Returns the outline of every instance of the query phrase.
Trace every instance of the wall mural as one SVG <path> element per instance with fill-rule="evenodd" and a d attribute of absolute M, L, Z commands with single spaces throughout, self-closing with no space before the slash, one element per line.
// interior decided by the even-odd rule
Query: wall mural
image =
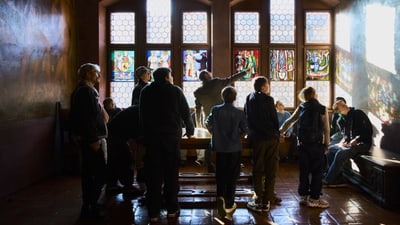
<path fill-rule="evenodd" d="M 68 78 L 69 70 L 68 66 L 72 54 L 71 49 L 71 6 L 69 1 L 55 0 L 46 5 L 34 0 L 25 1 L 1 1 L 0 10 L 0 93 L 0 121 L 36 118 L 54 115 L 55 102 L 67 103 L 69 94 L 66 94 L 69 83 Z"/>

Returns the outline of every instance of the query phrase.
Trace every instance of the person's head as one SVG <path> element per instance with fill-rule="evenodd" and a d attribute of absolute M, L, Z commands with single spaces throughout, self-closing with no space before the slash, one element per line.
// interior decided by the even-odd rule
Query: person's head
<path fill-rule="evenodd" d="M 231 86 L 226 86 L 228 87 L 223 88 L 221 92 L 221 96 L 224 102 L 227 103 L 232 103 L 236 100 L 237 92 L 235 88 Z"/>
<path fill-rule="evenodd" d="M 284 105 L 281 101 L 277 100 L 275 104 L 276 109 L 279 111 L 280 111 L 284 110 L 285 106 Z"/>
<path fill-rule="evenodd" d="M 173 78 L 171 72 L 172 72 L 170 68 L 165 67 L 161 67 L 157 69 L 153 72 L 154 81 L 158 83 L 163 83 L 168 82 L 172 84 L 173 84 Z"/>
<path fill-rule="evenodd" d="M 335 98 L 335 103 L 336 101 L 340 101 L 340 100 L 344 102 L 346 105 L 347 103 L 344 97 L 341 97 L 339 96 Z"/>
<path fill-rule="evenodd" d="M 349 111 L 350 110 L 346 103 L 342 100 L 338 100 L 340 101 L 337 101 L 333 104 L 332 108 L 334 111 L 335 112 L 343 115 L 347 115 L 347 114 Z"/>
<path fill-rule="evenodd" d="M 151 69 L 145 66 L 139 66 L 135 71 L 135 75 L 136 79 L 141 80 L 145 82 L 146 82 L 150 81 L 151 75 Z"/>
<path fill-rule="evenodd" d="M 303 102 L 306 102 L 312 99 L 316 99 L 316 92 L 314 88 L 309 86 L 310 87 L 304 87 L 300 92 L 298 95 L 299 100 Z"/>
<path fill-rule="evenodd" d="M 106 98 L 105 98 L 103 102 L 103 105 L 105 109 L 109 110 L 115 108 L 115 104 L 112 98 L 110 97 Z"/>
<path fill-rule="evenodd" d="M 78 70 L 78 75 L 80 79 L 81 80 L 86 82 L 90 84 L 90 85 L 94 85 L 98 83 L 99 83 L 101 75 L 100 72 L 101 72 L 100 67 L 99 65 L 91 63 L 85 63 L 80 66 Z"/>
<path fill-rule="evenodd" d="M 204 81 L 212 79 L 213 77 L 211 73 L 205 70 L 204 70 L 200 72 L 199 77 L 200 81 Z"/>
<path fill-rule="evenodd" d="M 260 77 L 255 77 L 253 80 L 253 86 L 255 91 L 258 92 L 264 92 L 262 93 L 268 94 L 270 90 L 267 77 L 262 76 L 258 76 Z"/>

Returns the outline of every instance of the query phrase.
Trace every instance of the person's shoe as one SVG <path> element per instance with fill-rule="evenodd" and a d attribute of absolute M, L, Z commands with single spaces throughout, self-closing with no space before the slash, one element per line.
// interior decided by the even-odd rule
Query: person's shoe
<path fill-rule="evenodd" d="M 304 195 L 305 196 L 300 196 L 299 204 L 301 205 L 305 205 L 304 206 L 308 204 L 308 196 Z"/>
<path fill-rule="evenodd" d="M 263 204 L 261 208 L 262 212 L 269 212 L 270 208 L 270 202 L 266 203 L 268 204 Z"/>
<path fill-rule="evenodd" d="M 260 204 L 256 203 L 254 200 L 247 203 L 247 208 L 253 211 L 258 212 L 262 212 L 262 204 Z"/>
<path fill-rule="evenodd" d="M 217 200 L 217 212 L 220 217 L 223 218 L 226 216 L 225 201 L 223 197 L 218 197 Z"/>
<path fill-rule="evenodd" d="M 312 199 L 311 197 L 308 201 L 307 206 L 313 208 L 329 208 L 329 203 L 325 201 L 320 198 L 318 199 Z"/>
<path fill-rule="evenodd" d="M 225 209 L 226 214 L 232 216 L 236 209 L 237 209 L 237 205 L 238 204 L 234 203 L 231 208 L 229 208 Z"/>

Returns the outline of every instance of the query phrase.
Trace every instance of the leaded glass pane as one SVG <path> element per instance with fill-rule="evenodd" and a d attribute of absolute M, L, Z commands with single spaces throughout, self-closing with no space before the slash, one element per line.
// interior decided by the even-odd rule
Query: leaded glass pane
<path fill-rule="evenodd" d="M 207 50 L 191 50 L 187 49 L 189 50 L 185 50 L 182 52 L 183 72 L 183 76 L 182 77 L 184 81 L 195 80 L 199 81 L 199 75 L 202 70 L 207 70 L 208 56 Z"/>
<path fill-rule="evenodd" d="M 329 102 L 330 96 L 330 82 L 328 81 L 306 81 L 306 86 L 310 86 L 314 88 L 316 91 L 318 97 L 318 101 L 323 105 L 327 107 L 330 107 L 330 100 Z"/>
<path fill-rule="evenodd" d="M 202 83 L 201 81 L 184 81 L 183 84 L 183 92 L 187 100 L 189 107 L 195 107 L 195 100 L 193 92 L 199 87 L 203 84 Z"/>
<path fill-rule="evenodd" d="M 328 12 L 307 12 L 306 15 L 306 43 L 311 44 L 326 43 L 330 43 L 330 35 L 331 37 L 330 30 L 331 32 L 330 25 L 330 13 Z"/>
<path fill-rule="evenodd" d="M 147 67 L 148 67 L 154 70 L 160 67 L 165 67 L 170 68 L 171 66 L 171 51 L 169 50 L 148 50 L 147 53 Z"/>
<path fill-rule="evenodd" d="M 118 50 L 113 50 L 112 49 L 110 59 L 111 57 L 111 81 L 125 81 L 129 80 L 133 82 L 134 78 L 135 62 L 134 51 Z"/>
<path fill-rule="evenodd" d="M 234 52 L 235 57 L 234 60 L 234 69 L 235 73 L 241 72 L 243 70 L 249 68 L 249 69 L 248 73 L 240 80 L 250 80 L 255 77 L 259 76 L 259 50 L 257 49 L 235 49 Z"/>
<path fill-rule="evenodd" d="M 254 91 L 253 84 L 254 83 L 250 80 L 251 81 L 238 81 L 234 83 L 234 85 L 237 91 L 237 98 L 235 102 L 235 105 L 238 107 L 244 107 L 246 100 L 247 95 L 252 92 Z"/>
<path fill-rule="evenodd" d="M 235 12 L 234 17 L 234 33 L 235 43 L 259 43 L 259 13 L 257 12 Z"/>
<path fill-rule="evenodd" d="M 147 36 L 147 43 L 171 43 L 171 0 L 147 0 L 147 27 L 146 32 Z"/>
<path fill-rule="evenodd" d="M 118 108 L 126 108 L 130 106 L 131 105 L 132 93 L 135 83 L 133 82 L 112 82 L 110 83 L 111 91 L 111 96 L 116 104 Z"/>
<path fill-rule="evenodd" d="M 306 79 L 309 80 L 329 80 L 330 64 L 330 50 L 328 49 L 307 49 L 306 52 L 306 63 L 305 67 L 306 71 Z"/>
<path fill-rule="evenodd" d="M 205 12 L 186 12 L 184 13 L 183 14 L 182 26 L 183 34 L 183 43 L 207 43 L 207 32 L 208 28 L 207 21 L 207 13 Z"/>
<path fill-rule="evenodd" d="M 282 80 L 289 81 L 289 80 L 293 81 L 295 76 L 295 51 L 291 49 L 272 49 L 274 50 L 270 50 L 270 79 L 273 81 L 277 81 Z"/>
<path fill-rule="evenodd" d="M 284 107 L 294 107 L 294 103 L 297 96 L 295 98 L 295 82 L 293 81 L 271 81 L 270 84 L 270 95 L 274 98 L 275 102 L 279 100 L 280 101 L 286 106 Z"/>
<path fill-rule="evenodd" d="M 135 13 L 111 13 L 110 26 L 110 40 L 111 44 L 134 44 L 135 42 Z"/>
<path fill-rule="evenodd" d="M 294 23 L 295 15 L 295 0 L 271 0 L 270 5 L 271 9 L 270 20 L 270 38 L 271 43 L 284 43 L 293 44 L 295 39 L 295 27 Z"/>

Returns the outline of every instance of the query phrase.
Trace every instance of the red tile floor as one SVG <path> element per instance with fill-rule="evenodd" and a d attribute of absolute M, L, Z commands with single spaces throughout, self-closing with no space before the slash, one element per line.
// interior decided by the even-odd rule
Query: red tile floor
<path fill-rule="evenodd" d="M 325 224 L 354 224 L 377 225 L 389 225 L 400 224 L 400 209 L 385 209 L 376 204 L 372 199 L 357 187 L 352 185 L 342 188 L 324 188 L 322 197 L 330 203 L 330 208 L 324 209 L 307 208 L 298 204 L 297 186 L 298 180 L 296 163 L 281 163 L 277 177 L 276 188 L 277 194 L 283 199 L 282 204 L 271 208 L 270 212 L 263 214 L 254 213 L 245 208 L 245 204 L 251 197 L 251 185 L 247 177 L 243 177 L 239 180 L 237 198 L 238 208 L 233 216 L 233 224 L 277 224 L 281 225 L 298 224 L 320 225 Z M 149 224 L 146 207 L 141 205 L 137 198 L 127 197 L 117 193 L 106 195 L 106 218 L 101 221 L 80 221 L 79 216 L 81 203 L 80 194 L 80 181 L 79 176 L 61 176 L 40 182 L 18 192 L 0 199 L 0 225 L 82 225 L 86 224 L 113 225 L 135 225 Z M 185 164 L 182 169 L 180 200 L 182 209 L 179 218 L 172 220 L 166 218 L 166 211 L 162 213 L 158 224 L 193 225 L 203 224 L 207 225 L 228 224 L 217 217 L 214 193 L 215 187 L 212 182 L 212 178 L 194 179 L 188 177 L 199 172 L 206 173 L 206 167 L 197 167 L 192 161 Z M 251 171 L 251 165 L 245 162 L 244 173 Z"/>

